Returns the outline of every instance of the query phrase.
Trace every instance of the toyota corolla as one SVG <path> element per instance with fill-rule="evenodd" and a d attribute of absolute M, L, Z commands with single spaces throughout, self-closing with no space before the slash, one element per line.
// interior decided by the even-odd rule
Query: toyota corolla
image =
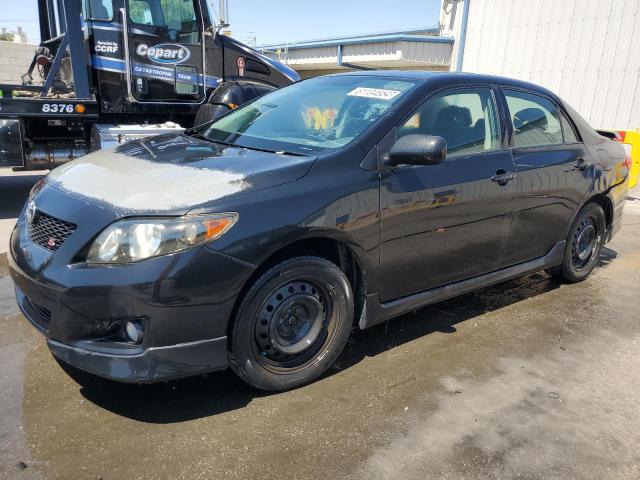
<path fill-rule="evenodd" d="M 151 382 L 231 368 L 244 380 L 259 389 L 278 390 L 306 384 L 326 371 L 341 353 L 353 328 L 365 328 L 440 300 L 542 269 L 567 282 L 583 281 L 594 269 L 602 246 L 619 230 L 630 164 L 621 145 L 601 136 L 567 104 L 548 90 L 520 81 L 478 75 L 387 71 L 326 76 L 297 83 L 266 95 L 208 124 L 186 132 L 130 142 L 110 151 L 100 151 L 59 167 L 34 187 L 11 237 L 9 263 L 19 305 L 26 318 L 46 336 L 49 348 L 57 359 L 94 374 L 126 382 Z"/>

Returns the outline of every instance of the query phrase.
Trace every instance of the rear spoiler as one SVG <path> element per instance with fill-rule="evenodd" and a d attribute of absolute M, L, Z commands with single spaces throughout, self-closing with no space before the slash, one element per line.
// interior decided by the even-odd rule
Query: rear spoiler
<path fill-rule="evenodd" d="M 610 131 L 604 130 L 595 130 L 598 134 L 611 140 L 618 141 L 622 140 L 618 133 Z"/>

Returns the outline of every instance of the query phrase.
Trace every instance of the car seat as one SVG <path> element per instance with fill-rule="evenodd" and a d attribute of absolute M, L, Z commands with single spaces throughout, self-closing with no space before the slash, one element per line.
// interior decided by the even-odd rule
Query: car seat
<path fill-rule="evenodd" d="M 441 109 L 437 116 L 433 127 L 432 134 L 443 137 L 447 143 L 448 152 L 454 152 L 458 151 L 472 143 L 473 130 L 471 126 L 472 120 L 470 109 L 468 108 L 451 105 Z"/>
<path fill-rule="evenodd" d="M 513 120 L 513 124 L 515 129 L 516 145 L 544 145 L 553 142 L 553 136 L 547 132 L 548 124 L 548 120 L 544 111 L 539 108 L 527 108 L 515 113 Z"/>

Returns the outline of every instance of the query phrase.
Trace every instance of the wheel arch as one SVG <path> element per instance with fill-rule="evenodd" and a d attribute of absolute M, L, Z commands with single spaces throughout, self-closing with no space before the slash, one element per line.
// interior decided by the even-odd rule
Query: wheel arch
<path fill-rule="evenodd" d="M 271 268 L 285 260 L 299 256 L 317 256 L 328 260 L 334 263 L 344 272 L 348 279 L 354 296 L 354 321 L 357 325 L 363 312 L 367 288 L 367 269 L 366 264 L 349 243 L 335 237 L 318 235 L 301 238 L 282 245 L 266 257 L 263 261 L 259 262 L 257 267 L 244 284 L 235 302 L 227 328 L 227 333 L 231 333 L 236 316 L 244 297 L 258 278 Z"/>
<path fill-rule="evenodd" d="M 595 203 L 601 206 L 605 213 L 607 236 L 610 231 L 613 219 L 613 215 L 614 209 L 613 202 L 606 193 L 599 193 L 590 197 L 576 214 L 576 217 L 579 212 L 585 206 L 590 203 Z"/>
<path fill-rule="evenodd" d="M 613 220 L 613 203 L 605 191 L 604 193 L 595 193 L 591 195 L 576 209 L 562 234 L 562 239 L 565 239 L 581 211 L 590 203 L 594 203 L 601 206 L 605 212 L 606 228 L 606 233 L 608 236 Z"/>

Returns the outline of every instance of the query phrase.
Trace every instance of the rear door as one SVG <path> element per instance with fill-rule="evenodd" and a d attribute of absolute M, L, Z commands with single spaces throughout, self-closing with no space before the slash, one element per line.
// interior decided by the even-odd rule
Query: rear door
<path fill-rule="evenodd" d="M 199 2 L 195 0 L 126 0 L 126 13 L 125 28 L 128 69 L 128 87 L 130 95 L 134 101 L 151 103 L 155 102 L 200 103 L 204 100 L 205 92 L 204 84 L 203 25 Z"/>
<path fill-rule="evenodd" d="M 553 99 L 537 92 L 504 87 L 503 91 L 513 130 L 512 143 L 512 152 L 517 171 L 517 198 L 510 238 L 505 253 L 505 267 L 543 256 L 549 252 L 556 242 L 563 240 L 575 214 L 591 185 L 594 165 L 591 155 L 579 138 L 577 131 L 567 115 Z"/>
<path fill-rule="evenodd" d="M 439 165 L 403 166 L 383 172 L 381 182 L 381 256 L 382 300 L 387 301 L 499 269 L 502 252 L 507 239 L 515 198 L 515 167 L 504 139 L 504 123 L 500 121 L 495 93 L 487 84 L 446 90 L 427 99 L 396 131 L 389 144 L 404 134 L 419 133 L 441 136 L 448 142 L 448 157 Z M 381 147 L 382 155 L 391 145 Z"/>

